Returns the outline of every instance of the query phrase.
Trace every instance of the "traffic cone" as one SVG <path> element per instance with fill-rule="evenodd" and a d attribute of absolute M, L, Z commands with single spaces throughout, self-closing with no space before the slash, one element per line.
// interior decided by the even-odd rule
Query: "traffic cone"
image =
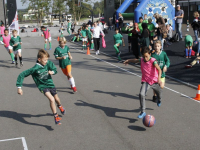
<path fill-rule="evenodd" d="M 90 55 L 90 49 L 91 48 L 87 47 L 87 55 Z"/>
<path fill-rule="evenodd" d="M 196 98 L 193 99 L 200 101 L 200 85 L 198 85 L 198 90 L 197 91 Z"/>
<path fill-rule="evenodd" d="M 59 37 L 58 35 L 57 41 L 59 41 Z"/>

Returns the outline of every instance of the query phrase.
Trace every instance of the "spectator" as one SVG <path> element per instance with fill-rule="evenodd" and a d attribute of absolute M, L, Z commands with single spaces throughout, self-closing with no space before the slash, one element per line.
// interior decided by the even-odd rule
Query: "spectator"
<path fill-rule="evenodd" d="M 119 13 L 119 18 L 118 19 L 119 23 L 118 21 L 119 25 L 119 33 L 122 34 L 123 21 L 123 17 L 121 13 Z"/>
<path fill-rule="evenodd" d="M 108 29 L 107 23 L 104 23 L 103 28 L 104 28 L 103 31 L 106 35 L 108 33 L 107 29 Z"/>
<path fill-rule="evenodd" d="M 174 20 L 175 18 L 175 23 L 176 31 L 179 35 L 179 41 L 182 41 L 182 30 L 181 32 L 183 18 L 184 16 L 184 11 L 180 9 L 180 5 L 177 5 L 177 9 L 175 13 L 175 17 Z"/>
<path fill-rule="evenodd" d="M 112 30 L 112 23 L 111 18 L 109 18 L 108 25 L 108 30 Z"/>
<path fill-rule="evenodd" d="M 143 18 L 141 17 L 139 17 L 139 21 L 138 26 L 140 30 L 140 32 L 141 34 L 143 30 L 142 26 Z"/>
<path fill-rule="evenodd" d="M 167 26 L 166 24 L 167 34 L 167 38 L 165 38 L 166 43 L 167 45 L 171 45 L 173 43 L 170 42 L 172 38 L 172 28 L 171 30 L 169 23 Z"/>
<path fill-rule="evenodd" d="M 199 14 L 196 10 L 194 13 L 194 19 L 191 25 L 193 29 L 195 37 L 195 42 L 197 45 L 198 39 L 198 35 L 199 25 L 198 20 Z"/>
<path fill-rule="evenodd" d="M 148 20 L 148 28 L 150 32 L 150 41 L 152 42 L 155 30 L 155 27 L 153 23 L 152 24 L 152 19 L 150 17 Z"/>
<path fill-rule="evenodd" d="M 144 14 L 144 18 L 143 23 L 148 23 L 147 14 Z"/>
<path fill-rule="evenodd" d="M 148 28 L 147 23 L 142 23 L 143 33 L 142 31 L 141 37 L 140 44 L 141 42 L 141 47 L 149 47 L 150 43 L 149 39 L 150 33 L 149 29 Z"/>
<path fill-rule="evenodd" d="M 157 27 L 156 25 L 157 31 L 158 40 L 160 40 L 162 45 L 162 51 L 163 49 L 163 38 L 166 38 L 167 36 L 167 32 L 165 24 L 165 22 L 164 18 L 157 13 L 155 13 L 154 16 L 155 20 L 156 18 Z"/>
<path fill-rule="evenodd" d="M 131 48 L 132 46 L 133 56 L 134 54 L 136 58 L 139 59 L 139 54 L 140 56 L 139 49 L 138 40 L 140 32 L 140 30 L 137 23 L 134 23 L 134 27 L 132 31 L 132 44 Z"/>

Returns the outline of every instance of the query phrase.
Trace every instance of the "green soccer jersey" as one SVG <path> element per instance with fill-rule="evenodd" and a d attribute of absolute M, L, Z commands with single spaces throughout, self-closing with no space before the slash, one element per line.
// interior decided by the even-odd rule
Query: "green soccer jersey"
<path fill-rule="evenodd" d="M 154 31 L 155 29 L 155 27 L 153 23 L 149 24 L 148 23 L 148 27 L 149 31 Z M 151 32 L 151 36 L 154 36 L 154 32 Z"/>
<path fill-rule="evenodd" d="M 188 34 L 185 38 L 185 45 L 186 47 L 191 46 L 192 46 L 193 42 L 193 40 L 191 36 L 189 35 Z"/>
<path fill-rule="evenodd" d="M 67 24 L 67 28 L 71 28 L 71 24 L 70 22 Z"/>
<path fill-rule="evenodd" d="M 148 23 L 148 20 L 146 19 L 147 20 L 143 20 L 143 23 Z"/>
<path fill-rule="evenodd" d="M 131 27 L 125 31 L 128 31 L 128 36 L 132 36 L 132 32 L 131 32 L 133 29 L 133 27 Z"/>
<path fill-rule="evenodd" d="M 21 39 L 18 35 L 17 37 L 12 37 L 10 40 L 10 44 L 9 42 L 10 46 L 14 47 L 13 48 L 13 51 L 17 51 L 17 50 L 21 49 L 21 43 L 20 45 Z M 17 44 L 17 46 L 13 46 L 13 45 Z"/>
<path fill-rule="evenodd" d="M 22 87 L 23 82 L 24 78 L 30 75 L 32 75 L 32 77 L 37 86 L 40 91 L 41 91 L 46 88 L 53 88 L 56 86 L 54 85 L 51 75 L 47 72 L 49 71 L 53 71 L 55 75 L 57 72 L 57 70 L 54 64 L 52 63 L 54 62 L 48 61 L 46 65 L 45 66 L 41 65 L 38 61 L 35 65 L 35 66 L 27 70 L 26 70 L 19 74 L 19 77 L 18 75 L 16 86 L 18 87 Z"/>
<path fill-rule="evenodd" d="M 116 45 L 118 43 L 122 44 L 122 40 L 123 36 L 119 33 L 117 35 L 116 33 L 113 37 Z"/>
<path fill-rule="evenodd" d="M 70 47 L 66 46 L 63 48 L 62 48 L 59 46 L 55 49 L 54 54 L 55 58 L 60 57 L 66 56 L 66 59 L 59 59 L 59 64 L 60 68 L 64 68 L 62 69 L 66 68 L 67 65 L 71 65 L 71 61 L 68 54 L 69 52 L 69 48 Z"/>
<path fill-rule="evenodd" d="M 165 72 L 163 72 L 163 69 L 166 65 L 167 69 L 170 65 L 170 61 L 166 53 L 167 52 L 161 51 L 160 54 L 157 54 L 156 52 L 151 55 L 153 57 L 157 60 L 158 64 L 162 71 L 162 73 L 161 78 L 165 77 Z"/>
<path fill-rule="evenodd" d="M 92 32 L 88 29 L 87 31 L 86 29 L 86 34 L 90 40 L 92 37 Z"/>
<path fill-rule="evenodd" d="M 142 23 L 138 23 L 138 27 L 140 31 L 141 34 L 143 30 L 142 26 Z"/>
<path fill-rule="evenodd" d="M 82 34 L 82 37 L 86 37 L 87 33 L 87 30 L 85 28 L 83 31 L 82 29 L 80 33 Z"/>

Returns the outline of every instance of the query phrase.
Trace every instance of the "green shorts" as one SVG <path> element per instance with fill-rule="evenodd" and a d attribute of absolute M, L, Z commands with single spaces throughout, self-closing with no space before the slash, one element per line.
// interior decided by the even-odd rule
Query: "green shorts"
<path fill-rule="evenodd" d="M 189 41 L 185 43 L 185 47 L 191 47 L 193 43 L 190 41 Z"/>

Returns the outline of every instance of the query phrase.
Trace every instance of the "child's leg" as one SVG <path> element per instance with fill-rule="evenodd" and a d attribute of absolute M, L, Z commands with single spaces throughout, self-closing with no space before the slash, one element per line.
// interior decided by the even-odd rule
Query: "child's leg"
<path fill-rule="evenodd" d="M 84 49 L 84 39 L 82 42 L 82 49 Z"/>
<path fill-rule="evenodd" d="M 193 46 L 190 46 L 189 53 L 189 57 L 191 57 L 192 47 Z"/>
<path fill-rule="evenodd" d="M 140 91 L 139 96 L 140 102 L 141 112 L 145 112 L 146 107 L 145 104 L 145 97 L 146 93 L 150 87 L 150 85 L 148 83 L 144 82 L 143 81 Z"/>
<path fill-rule="evenodd" d="M 21 48 L 19 51 L 18 49 L 18 54 L 21 66 L 23 64 L 22 61 Z"/>
<path fill-rule="evenodd" d="M 12 61 L 16 60 L 14 59 L 15 55 L 14 56 L 13 52 L 11 48 L 10 50 L 8 46 L 7 50 L 8 48 L 8 53 L 10 54 Z"/>
<path fill-rule="evenodd" d="M 47 46 L 47 39 L 45 39 L 44 49 L 46 50 Z"/>
<path fill-rule="evenodd" d="M 119 49 L 118 48 L 119 44 L 118 43 L 114 45 L 115 51 L 116 49 L 116 54 L 120 53 L 119 52 Z"/>
<path fill-rule="evenodd" d="M 94 48 L 94 43 L 92 39 L 91 41 L 91 50 L 95 49 Z"/>
<path fill-rule="evenodd" d="M 51 37 L 49 37 L 49 47 L 50 51 L 52 47 L 51 41 Z"/>
<path fill-rule="evenodd" d="M 160 82 L 161 80 L 160 85 L 161 89 L 163 89 L 165 85 L 165 77 L 161 78 Z"/>
<path fill-rule="evenodd" d="M 188 58 L 188 47 L 186 47 L 185 54 L 186 54 L 186 58 Z"/>
<path fill-rule="evenodd" d="M 157 100 L 157 104 L 160 104 L 161 103 L 162 93 L 161 86 L 160 88 L 159 84 L 155 84 L 151 85 L 151 87 L 155 92 L 157 96 L 158 102 Z"/>
<path fill-rule="evenodd" d="M 15 63 L 18 64 L 17 59 L 18 54 L 16 52 L 15 54 Z"/>
<path fill-rule="evenodd" d="M 50 103 L 50 107 L 54 115 L 57 115 L 56 107 L 55 103 L 55 99 L 54 98 L 50 92 L 46 92 L 45 95 L 49 100 Z"/>
<path fill-rule="evenodd" d="M 72 41 L 74 42 L 76 40 L 76 36 L 75 35 Z"/>
<path fill-rule="evenodd" d="M 67 76 L 71 86 L 74 87 L 75 87 L 75 82 L 73 77 L 71 73 L 71 65 L 67 65 L 65 69 L 62 69 L 63 73 Z"/>

